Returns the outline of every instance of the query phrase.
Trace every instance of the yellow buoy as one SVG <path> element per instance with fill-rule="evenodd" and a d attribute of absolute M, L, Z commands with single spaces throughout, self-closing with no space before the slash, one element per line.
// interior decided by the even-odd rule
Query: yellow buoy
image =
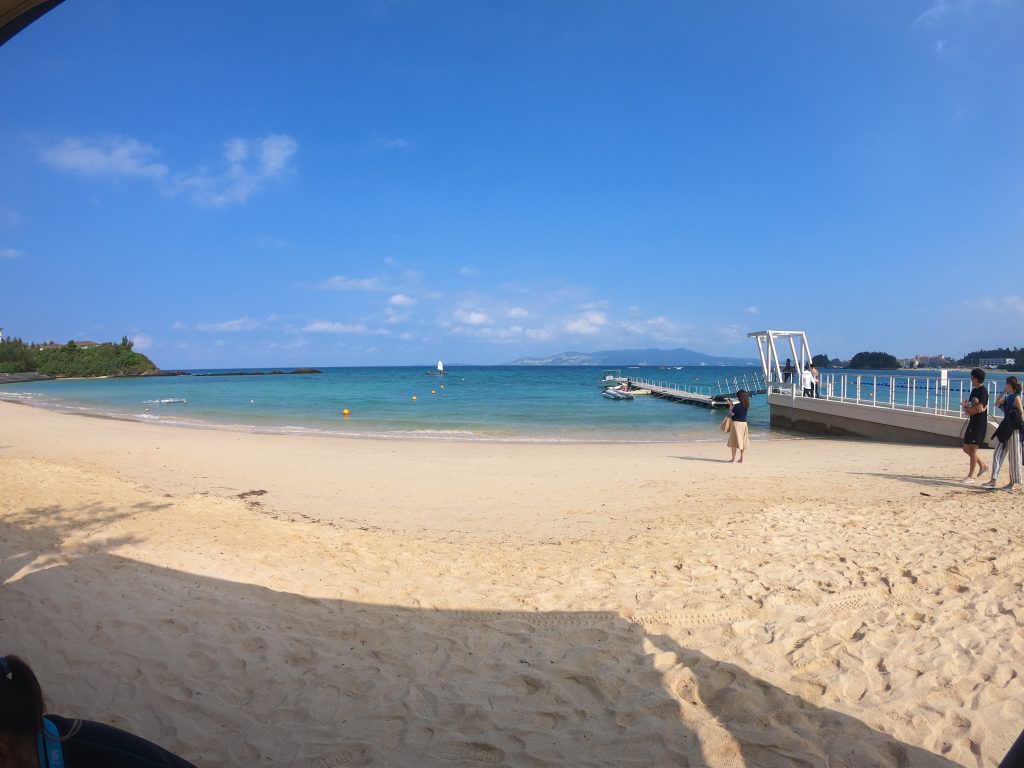
<path fill-rule="evenodd" d="M 350 413 L 349 409 L 345 408 L 347 409 L 343 409 L 342 414 L 344 416 L 348 416 L 351 414 Z"/>
<path fill-rule="evenodd" d="M 435 394 L 437 393 L 436 390 L 432 390 L 431 393 L 431 394 Z"/>
<path fill-rule="evenodd" d="M 414 401 L 418 400 L 417 399 L 417 396 L 413 395 L 411 399 Z"/>

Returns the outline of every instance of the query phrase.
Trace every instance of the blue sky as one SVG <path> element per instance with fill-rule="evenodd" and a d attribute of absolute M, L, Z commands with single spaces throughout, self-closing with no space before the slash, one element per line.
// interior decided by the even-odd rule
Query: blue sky
<path fill-rule="evenodd" d="M 0 49 L 0 325 L 25 339 L 116 339 L 126 333 L 161 366 L 417 364 L 436 359 L 488 363 L 567 350 L 686 346 L 713 353 L 752 355 L 746 331 L 768 327 L 807 329 L 814 352 L 962 353 L 982 345 L 1021 344 L 1024 319 L 1024 3 L 1002 0 L 746 3 L 549 1 L 302 2 L 289 17 L 278 3 L 68 0 Z"/>

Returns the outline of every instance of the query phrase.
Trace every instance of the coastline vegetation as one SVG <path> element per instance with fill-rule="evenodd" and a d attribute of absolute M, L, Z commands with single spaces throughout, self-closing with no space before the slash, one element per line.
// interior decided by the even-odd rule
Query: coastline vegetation
<path fill-rule="evenodd" d="M 63 345 L 49 344 L 26 344 L 23 340 L 16 338 L 0 341 L 0 373 L 36 373 L 58 377 L 89 377 L 123 375 L 139 375 L 158 370 L 147 356 L 133 350 L 133 342 L 125 336 L 119 343 L 104 343 L 93 346 L 80 346 L 73 341 Z"/>

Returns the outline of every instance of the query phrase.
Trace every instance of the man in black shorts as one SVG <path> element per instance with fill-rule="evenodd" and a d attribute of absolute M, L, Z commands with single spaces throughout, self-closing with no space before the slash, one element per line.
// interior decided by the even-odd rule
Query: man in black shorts
<path fill-rule="evenodd" d="M 974 484 L 976 479 L 989 468 L 977 455 L 979 447 L 985 442 L 987 433 L 987 414 L 989 397 L 987 389 L 983 385 L 985 373 L 981 368 L 976 368 L 971 371 L 971 379 L 972 389 L 968 399 L 961 402 L 962 409 L 968 417 L 968 422 L 963 439 L 963 451 L 970 457 L 970 464 L 968 476 L 962 482 L 969 484 Z"/>

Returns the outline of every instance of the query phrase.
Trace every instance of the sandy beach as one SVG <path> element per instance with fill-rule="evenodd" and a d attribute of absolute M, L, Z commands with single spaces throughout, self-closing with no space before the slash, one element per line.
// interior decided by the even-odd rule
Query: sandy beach
<path fill-rule="evenodd" d="M 1024 655 L 1024 531 L 1021 496 L 960 486 L 967 460 L 957 450 L 793 438 L 755 442 L 745 465 L 730 465 L 724 443 L 569 445 L 332 439 L 177 428 L 66 415 L 0 402 L 0 652 L 22 654 L 37 668 L 53 712 L 109 722 L 155 740 L 201 766 L 663 765 L 668 766 L 995 766 L 1024 725 L 1024 685 L 1017 670 Z"/>

